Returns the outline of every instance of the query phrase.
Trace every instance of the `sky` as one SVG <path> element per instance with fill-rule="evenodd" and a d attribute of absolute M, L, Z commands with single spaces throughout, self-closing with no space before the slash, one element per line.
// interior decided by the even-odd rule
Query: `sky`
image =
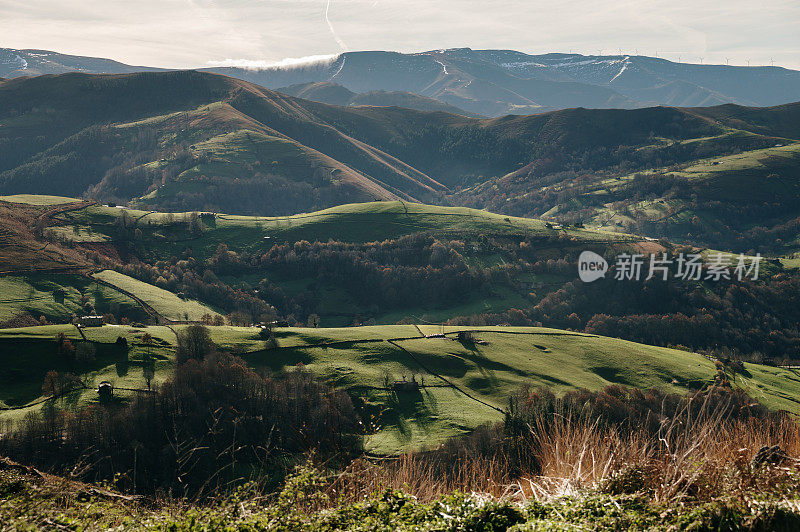
<path fill-rule="evenodd" d="M 72 54 L 112 58 L 129 64 L 176 68 L 206 67 L 225 64 L 259 66 L 356 50 L 389 50 L 408 52 L 457 47 L 513 49 L 528 53 L 571 52 L 590 55 L 641 54 L 682 61 L 754 66 L 772 64 L 800 69 L 800 0 L 669 0 L 573 0 L 566 2 L 527 0 L 109 0 L 0 0 L 0 47 L 45 49 Z"/>

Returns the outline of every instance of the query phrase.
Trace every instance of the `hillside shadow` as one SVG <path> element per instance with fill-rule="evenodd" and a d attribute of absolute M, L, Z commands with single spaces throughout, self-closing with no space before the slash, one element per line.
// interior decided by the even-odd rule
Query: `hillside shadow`
<path fill-rule="evenodd" d="M 278 372 L 288 367 L 296 366 L 299 364 L 310 365 L 314 360 L 312 356 L 300 349 L 272 349 L 249 352 L 241 356 L 252 366 L 257 367 L 265 367 L 274 372 Z"/>
<path fill-rule="evenodd" d="M 570 386 L 570 383 L 554 376 L 531 371 L 526 371 L 491 359 L 480 353 L 477 347 L 468 353 L 461 355 L 466 359 L 475 364 L 483 378 L 472 378 L 468 385 L 477 391 L 486 390 L 491 390 L 498 387 L 500 380 L 497 376 L 497 372 L 509 373 L 525 379 L 530 379 L 535 378 L 554 385 Z"/>
<path fill-rule="evenodd" d="M 456 377 L 463 376 L 468 369 L 468 365 L 458 357 L 448 357 L 446 364 L 443 364 L 443 357 L 439 355 L 434 355 L 404 350 L 393 346 L 391 350 L 387 349 L 375 350 L 367 350 L 359 357 L 361 362 L 373 365 L 380 365 L 392 362 L 403 366 L 411 372 L 422 371 L 427 368 L 447 376 Z"/>
<path fill-rule="evenodd" d="M 0 352 L 0 365 L 3 369 L 0 373 L 0 399 L 10 406 L 21 406 L 42 396 L 42 384 L 48 371 L 52 370 L 61 373 L 73 373 L 77 375 L 94 373 L 115 365 L 128 353 L 115 344 L 106 344 L 89 342 L 94 349 L 94 355 L 88 360 L 80 362 L 57 355 L 55 341 L 39 339 L 4 339 L 4 348 Z M 77 340 L 72 343 L 77 346 L 83 342 Z"/>
<path fill-rule="evenodd" d="M 412 423 L 425 432 L 429 432 L 430 427 L 435 420 L 438 410 L 438 404 L 432 393 L 421 388 L 410 390 L 395 390 L 390 393 L 382 416 L 384 424 L 396 427 L 402 440 L 408 442 L 412 437 Z"/>
<path fill-rule="evenodd" d="M 612 383 L 632 386 L 631 381 L 622 375 L 620 368 L 607 366 L 590 367 L 589 370 L 593 372 L 605 380 Z"/>
<path fill-rule="evenodd" d="M 459 339 L 461 343 L 469 352 L 469 358 L 476 366 L 482 377 L 480 378 L 472 378 L 467 381 L 467 385 L 472 389 L 477 390 L 490 391 L 497 388 L 500 382 L 496 374 L 496 368 L 492 368 L 487 362 L 492 362 L 479 351 L 475 342 L 470 338 L 466 340 Z"/>

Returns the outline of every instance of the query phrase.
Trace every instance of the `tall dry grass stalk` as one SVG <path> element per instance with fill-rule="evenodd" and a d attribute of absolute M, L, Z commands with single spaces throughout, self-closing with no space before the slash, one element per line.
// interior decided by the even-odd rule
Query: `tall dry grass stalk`
<path fill-rule="evenodd" d="M 413 495 L 422 501 L 429 501 L 455 491 L 486 493 L 498 497 L 506 496 L 513 480 L 508 473 L 509 468 L 505 457 L 501 454 L 489 456 L 474 456 L 467 460 L 454 463 L 446 462 L 444 458 L 426 453 L 411 453 L 401 455 L 397 459 L 378 462 L 362 459 L 354 461 L 345 471 L 338 475 L 331 487 L 332 500 L 352 502 L 363 499 L 385 489 L 400 490 Z"/>
<path fill-rule="evenodd" d="M 795 419 L 785 416 L 769 420 L 753 418 L 731 421 L 724 406 L 713 408 L 704 403 L 698 408 L 692 408 L 691 402 L 673 418 L 663 420 L 656 434 L 641 428 L 608 427 L 585 416 L 538 415 L 530 427 L 532 448 L 540 465 L 538 474 L 517 479 L 514 494 L 523 499 L 532 498 L 543 499 L 572 494 L 583 488 L 594 487 L 622 472 L 636 470 L 643 483 L 642 488 L 650 492 L 656 502 L 676 501 L 689 496 L 702 499 L 723 495 L 743 495 L 760 483 L 769 483 L 773 474 L 782 475 L 787 469 L 761 471 L 751 462 L 755 454 L 765 446 L 777 446 L 792 458 L 800 455 L 800 426 Z"/>
<path fill-rule="evenodd" d="M 777 489 L 780 479 L 790 473 L 790 467 L 757 467 L 750 461 L 763 446 L 778 446 L 791 457 L 800 457 L 800 425 L 789 416 L 768 420 L 753 418 L 731 421 L 724 409 L 690 404 L 676 415 L 663 420 L 655 433 L 641 426 L 630 428 L 615 426 L 576 412 L 536 414 L 529 424 L 524 451 L 532 454 L 536 468 L 514 472 L 513 461 L 506 448 L 499 447 L 496 452 L 480 455 L 465 453 L 461 456 L 433 452 L 405 454 L 394 460 L 376 463 L 366 460 L 355 461 L 331 486 L 336 500 L 358 500 L 385 488 L 401 489 L 423 500 L 431 500 L 455 490 L 483 493 L 522 501 L 532 499 L 543 500 L 576 493 L 585 488 L 599 487 L 613 479 L 634 472 L 642 490 L 648 492 L 655 502 L 675 502 L 689 497 L 702 500 L 722 496 L 744 497 L 759 490 Z"/>

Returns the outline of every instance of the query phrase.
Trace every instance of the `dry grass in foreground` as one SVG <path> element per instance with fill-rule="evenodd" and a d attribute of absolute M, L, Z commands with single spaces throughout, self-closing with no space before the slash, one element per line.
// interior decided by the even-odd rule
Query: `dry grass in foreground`
<path fill-rule="evenodd" d="M 258 482 L 231 484 L 203 498 L 172 497 L 167 493 L 134 497 L 114 491 L 115 481 L 99 487 L 41 473 L 31 468 L 0 459 L 0 530 L 34 529 L 227 530 L 584 530 L 800 530 L 800 425 L 788 415 L 771 412 L 722 383 L 687 397 L 612 386 L 601 392 L 577 391 L 558 398 L 546 390 L 523 389 L 512 398 L 508 416 L 500 426 L 486 427 L 427 452 L 403 455 L 393 460 L 357 459 L 341 470 L 324 474 L 324 463 L 314 465 L 314 459 L 331 460 L 320 453 L 288 475 L 277 492 Z"/>
<path fill-rule="evenodd" d="M 354 461 L 329 487 L 335 501 L 356 501 L 385 488 L 405 491 L 426 502 L 455 491 L 476 492 L 521 502 L 550 500 L 595 489 L 610 494 L 643 494 L 656 504 L 702 502 L 729 497 L 741 500 L 763 497 L 800 498 L 800 478 L 797 471 L 800 461 L 800 424 L 788 414 L 767 413 L 743 395 L 727 390 L 716 390 L 674 403 L 676 397 L 655 395 L 649 399 L 661 402 L 662 411 L 639 408 L 646 398 L 641 392 L 614 387 L 598 394 L 577 394 L 574 398 L 557 399 L 541 391 L 522 392 L 539 398 L 539 403 L 508 418 L 503 427 L 484 427 L 469 437 L 425 453 L 408 454 L 377 464 L 362 460 Z M 608 401 L 615 393 L 626 395 L 628 410 Z"/>

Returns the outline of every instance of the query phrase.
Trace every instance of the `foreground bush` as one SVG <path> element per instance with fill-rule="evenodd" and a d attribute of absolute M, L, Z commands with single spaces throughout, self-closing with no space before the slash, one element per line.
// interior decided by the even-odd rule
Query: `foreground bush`
<path fill-rule="evenodd" d="M 155 396 L 140 399 L 129 407 L 104 410 L 105 416 L 48 416 L 30 420 L 25 428 L 3 442 L 6 448 L 49 466 L 58 464 L 57 450 L 65 453 L 75 467 L 85 463 L 81 478 L 109 478 L 100 468 L 107 461 L 139 475 L 146 473 L 163 482 L 152 488 L 171 492 L 143 504 L 108 491 L 81 485 L 79 496 L 62 493 L 74 483 L 49 478 L 20 466 L 0 473 L 0 520 L 21 525 L 79 528 L 125 527 L 176 530 L 663 530 L 796 530 L 800 525 L 800 428 L 794 419 L 767 411 L 743 394 L 721 385 L 687 396 L 611 387 L 599 392 L 574 391 L 558 397 L 545 390 L 524 389 L 514 396 L 505 422 L 449 441 L 439 448 L 386 460 L 357 457 L 355 428 L 358 423 L 349 400 L 298 371 L 271 377 L 252 373 L 239 358 L 211 354 L 201 361 L 189 360 Z M 310 447 L 318 451 L 283 481 L 283 474 Z M 93 463 L 85 459 L 91 437 L 104 460 Z M 156 445 L 133 444 L 149 429 L 154 431 Z M 129 490 L 131 481 L 142 492 L 140 479 L 116 483 Z M 208 495 L 192 504 L 185 496 Z M 258 480 L 244 485 L 232 483 L 247 478 Z M 268 448 L 257 447 L 268 436 Z M 86 517 L 102 515 L 100 522 Z"/>
<path fill-rule="evenodd" d="M 443 494 L 430 501 L 422 501 L 406 492 L 390 489 L 380 490 L 357 502 L 330 503 L 326 477 L 312 467 L 302 467 L 289 477 L 280 493 L 266 498 L 251 487 L 243 487 L 227 498 L 201 505 L 191 505 L 163 502 L 159 505 L 144 504 L 109 491 L 20 469 L 5 469 L 0 461 L 0 523 L 9 530 L 33 528 L 103 530 L 116 527 L 127 530 L 181 530 L 185 531 L 236 530 L 328 531 L 347 530 L 529 531 L 538 530 L 675 530 L 716 531 L 720 530 L 791 531 L 800 528 L 800 509 L 795 502 L 756 495 L 748 499 L 725 498 L 705 503 L 676 505 L 656 502 L 641 494 L 612 495 L 586 488 L 571 495 L 539 500 L 518 501 L 458 492 Z"/>
<path fill-rule="evenodd" d="M 350 501 L 367 495 L 382 487 L 400 488 L 428 501 L 455 490 L 484 493 L 523 500 L 569 495 L 588 489 L 598 489 L 613 495 L 639 494 L 663 503 L 708 502 L 727 497 L 742 499 L 756 493 L 782 498 L 800 496 L 800 485 L 794 472 L 800 452 L 800 427 L 792 417 L 768 411 L 744 394 L 719 385 L 687 396 L 613 386 L 599 392 L 575 391 L 558 397 L 547 390 L 525 388 L 513 397 L 505 423 L 482 427 L 467 436 L 452 439 L 432 451 L 407 454 L 378 466 L 362 459 L 351 464 L 337 479 L 336 493 L 350 493 Z"/>
<path fill-rule="evenodd" d="M 47 470 L 74 474 L 91 481 L 116 479 L 118 487 L 141 493 L 166 491 L 178 496 L 200 496 L 215 492 L 231 483 L 253 478 L 273 488 L 298 456 L 315 449 L 323 457 L 335 456 L 342 460 L 360 451 L 359 419 L 347 394 L 332 389 L 301 369 L 271 376 L 254 372 L 240 359 L 229 355 L 211 354 L 202 360 L 188 359 L 156 393 L 140 395 L 127 407 L 110 404 L 89 406 L 74 414 L 57 410 L 51 405 L 38 415 L 28 417 L 16 431 L 0 440 L 0 453 Z"/>

